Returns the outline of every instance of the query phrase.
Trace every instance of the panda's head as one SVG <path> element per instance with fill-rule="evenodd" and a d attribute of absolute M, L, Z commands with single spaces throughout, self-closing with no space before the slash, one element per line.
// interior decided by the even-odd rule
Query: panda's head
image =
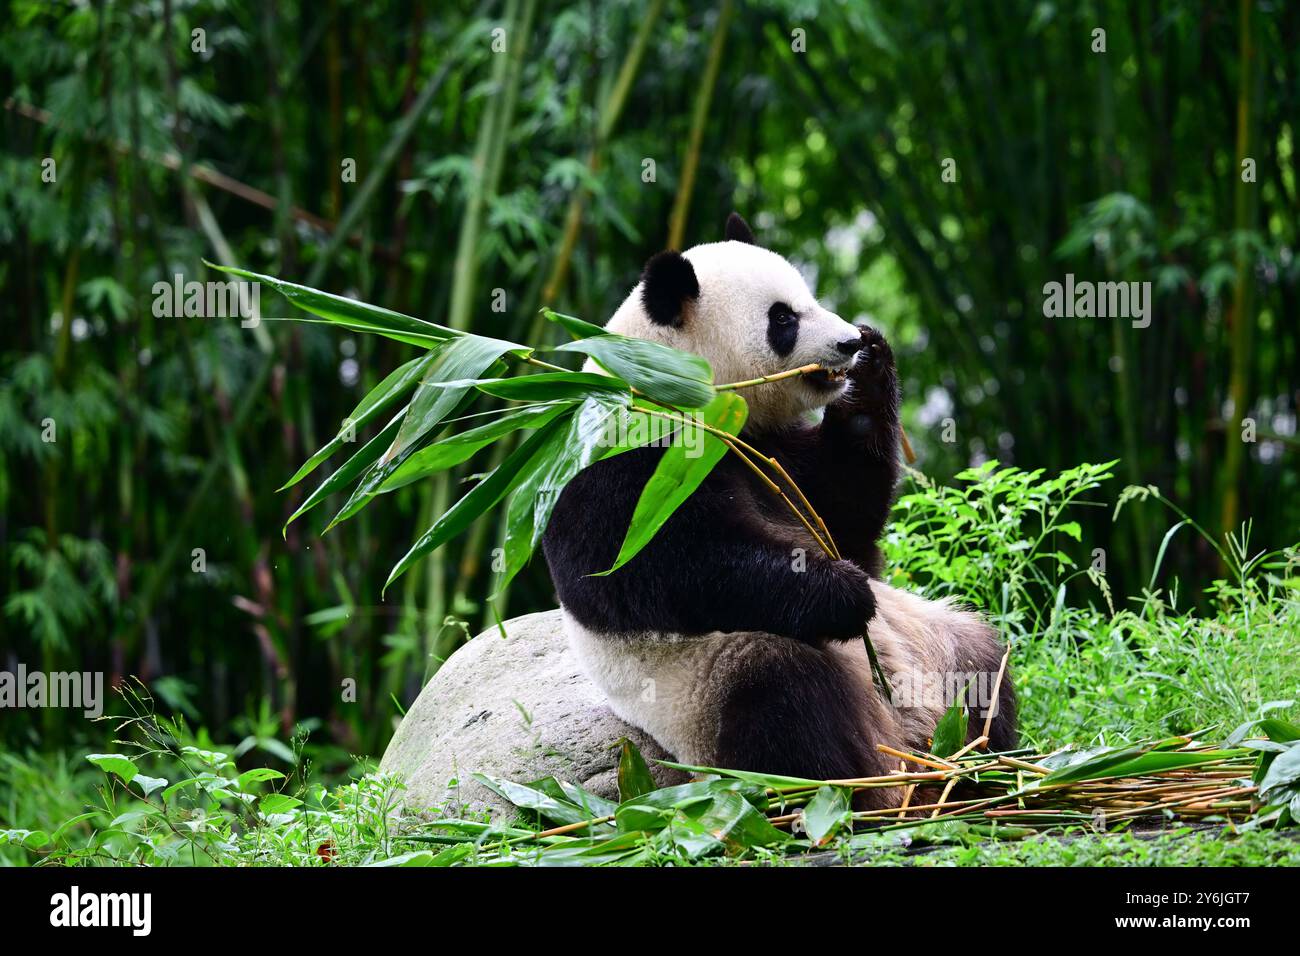
<path fill-rule="evenodd" d="M 638 284 L 606 326 L 612 332 L 657 341 L 703 357 L 712 365 L 716 383 L 743 381 L 816 363 L 830 370 L 745 389 L 743 394 L 750 406 L 749 426 L 759 429 L 778 427 L 836 399 L 846 389 L 845 375 L 860 345 L 860 330 L 819 304 L 801 275 L 785 258 L 756 244 L 752 232 L 742 218 L 733 212 L 727 221 L 724 241 L 695 246 L 683 253 L 668 250 L 651 257 Z"/>

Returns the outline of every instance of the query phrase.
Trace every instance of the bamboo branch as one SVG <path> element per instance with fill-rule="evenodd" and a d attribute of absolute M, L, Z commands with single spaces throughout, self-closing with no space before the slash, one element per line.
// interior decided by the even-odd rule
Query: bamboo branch
<path fill-rule="evenodd" d="M 723 0 L 713 31 L 713 36 L 708 59 L 695 102 L 687 150 L 673 207 L 670 215 L 667 248 L 678 249 L 682 244 L 710 105 L 720 69 L 733 7 L 732 0 Z"/>

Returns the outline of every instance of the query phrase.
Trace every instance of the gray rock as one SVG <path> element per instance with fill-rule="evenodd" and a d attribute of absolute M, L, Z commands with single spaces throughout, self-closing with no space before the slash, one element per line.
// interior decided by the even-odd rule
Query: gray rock
<path fill-rule="evenodd" d="M 637 745 L 661 786 L 684 782 L 688 775 L 652 763 L 653 758 L 672 759 L 652 738 L 613 715 L 600 691 L 585 676 L 564 635 L 560 610 L 529 614 L 505 622 L 506 638 L 495 628 L 476 637 L 455 652 L 426 685 L 398 727 L 382 759 L 379 770 L 401 774 L 406 783 L 405 802 L 408 809 L 468 816 L 487 811 L 512 816 L 515 808 L 472 778 L 471 773 L 480 772 L 522 783 L 550 775 L 575 783 L 601 796 L 617 800 L 618 739 L 626 736 Z"/>

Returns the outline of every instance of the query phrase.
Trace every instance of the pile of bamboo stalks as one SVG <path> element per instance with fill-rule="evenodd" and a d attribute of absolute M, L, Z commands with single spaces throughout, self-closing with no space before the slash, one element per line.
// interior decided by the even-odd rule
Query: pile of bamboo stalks
<path fill-rule="evenodd" d="M 914 827 L 920 821 L 945 820 L 1041 827 L 1088 824 L 1101 828 L 1132 819 L 1245 820 L 1253 810 L 1257 788 L 1251 781 L 1259 755 L 1247 748 L 1224 749 L 1176 737 L 1146 747 L 1072 759 L 1067 751 L 1036 755 L 1027 750 L 992 753 L 978 751 L 982 737 L 947 758 L 925 753 L 906 753 L 881 745 L 876 749 L 899 760 L 899 770 L 886 776 L 824 782 L 855 791 L 879 788 L 902 789 L 900 806 L 855 812 L 851 815 L 857 827 Z M 770 821 L 779 826 L 793 826 L 803 811 L 791 808 L 808 802 L 818 788 L 800 786 L 770 788 L 780 813 Z"/>

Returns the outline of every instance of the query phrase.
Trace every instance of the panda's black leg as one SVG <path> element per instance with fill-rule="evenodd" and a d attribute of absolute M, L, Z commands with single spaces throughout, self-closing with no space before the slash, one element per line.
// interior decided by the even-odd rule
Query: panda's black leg
<path fill-rule="evenodd" d="M 717 765 L 728 768 L 815 779 L 844 779 L 882 775 L 889 772 L 870 735 L 873 713 L 864 688 L 827 650 L 771 636 L 744 635 L 715 662 L 708 690 L 718 717 Z M 896 805 L 898 796 L 892 787 L 864 791 L 863 809 Z"/>

